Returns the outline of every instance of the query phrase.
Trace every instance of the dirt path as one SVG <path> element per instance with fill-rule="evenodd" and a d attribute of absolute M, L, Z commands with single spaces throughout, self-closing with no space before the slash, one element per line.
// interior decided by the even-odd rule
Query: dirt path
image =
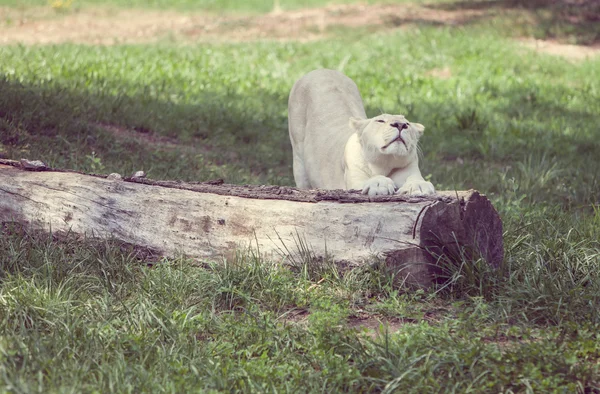
<path fill-rule="evenodd" d="M 600 54 L 600 46 L 589 46 L 565 44 L 550 40 L 523 39 L 519 40 L 523 45 L 536 51 L 562 57 L 573 60 L 584 60 L 596 56 Z"/>
<path fill-rule="evenodd" d="M 169 11 L 103 9 L 89 9 L 57 13 L 49 8 L 32 8 L 25 11 L 0 7 L 0 44 L 51 44 L 68 42 L 95 45 L 111 45 L 123 43 L 153 42 L 159 40 L 173 40 L 179 42 L 235 42 L 259 40 L 263 39 L 305 41 L 322 39 L 329 34 L 332 28 L 339 27 L 359 28 L 366 27 L 375 30 L 392 30 L 406 28 L 417 23 L 437 25 L 459 25 L 484 16 L 487 11 L 480 9 L 442 9 L 406 3 L 369 5 L 363 4 L 339 5 L 292 11 L 280 11 L 262 15 L 245 16 L 212 14 L 204 12 L 184 13 Z M 600 54 L 600 48 L 596 48 L 536 40 L 524 40 L 523 44 L 536 50 L 579 60 Z"/>
<path fill-rule="evenodd" d="M 32 9 L 26 15 L 0 7 L 0 21 L 10 19 L 13 23 L 0 25 L 0 43 L 44 44 L 70 42 L 89 44 L 111 44 L 152 41 L 166 37 L 195 41 L 248 41 L 266 38 L 280 40 L 313 40 L 325 37 L 327 29 L 336 26 L 355 27 L 372 26 L 378 28 L 395 28 L 402 24 L 418 21 L 440 24 L 464 23 L 470 18 L 483 14 L 480 10 L 456 11 L 431 9 L 411 4 L 368 5 L 356 4 L 352 5 L 332 5 L 326 7 L 249 16 L 222 15 L 205 13 L 178 13 L 173 11 L 88 9 L 83 11 L 54 15 L 50 10 Z"/>

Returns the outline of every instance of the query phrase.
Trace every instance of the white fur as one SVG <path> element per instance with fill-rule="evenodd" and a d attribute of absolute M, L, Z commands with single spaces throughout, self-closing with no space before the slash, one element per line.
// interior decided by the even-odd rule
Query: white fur
<path fill-rule="evenodd" d="M 343 189 L 358 189 L 369 195 L 387 195 L 395 192 L 405 194 L 431 194 L 435 192 L 432 184 L 423 179 L 418 166 L 417 143 L 425 128 L 420 124 L 409 122 L 404 116 L 383 114 L 370 119 L 366 117 L 361 96 L 355 83 L 349 78 L 337 71 L 320 69 L 304 75 L 293 87 L 289 99 L 289 130 L 293 151 L 293 168 L 296 185 L 300 188 Z M 394 141 L 400 134 L 404 141 Z M 406 124 L 406 128 L 402 129 L 402 124 Z M 401 130 L 393 125 L 398 124 Z"/>

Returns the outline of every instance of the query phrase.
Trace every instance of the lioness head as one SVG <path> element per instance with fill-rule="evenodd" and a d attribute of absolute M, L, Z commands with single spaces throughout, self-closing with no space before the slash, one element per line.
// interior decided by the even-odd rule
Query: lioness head
<path fill-rule="evenodd" d="M 403 115 L 395 115 L 383 114 L 370 119 L 366 119 L 350 118 L 350 127 L 356 131 L 360 139 L 367 160 L 374 162 L 381 158 L 390 155 L 404 157 L 411 156 L 416 153 L 418 141 L 424 130 L 423 124 L 409 122 Z"/>

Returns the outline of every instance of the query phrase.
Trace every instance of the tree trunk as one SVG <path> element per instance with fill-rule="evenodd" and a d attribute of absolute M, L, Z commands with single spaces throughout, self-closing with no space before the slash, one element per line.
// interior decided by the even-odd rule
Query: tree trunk
<path fill-rule="evenodd" d="M 331 190 L 301 190 L 289 187 L 228 185 L 221 182 L 187 183 L 172 181 L 154 181 L 143 178 L 89 175 L 75 172 L 49 169 L 39 162 L 0 160 L 0 222 L 16 222 L 39 229 L 115 238 L 121 241 L 155 250 L 167 256 L 180 254 L 204 260 L 226 258 L 237 250 L 251 247 L 267 258 L 294 261 L 305 258 L 308 252 L 314 258 L 324 258 L 353 265 L 366 264 L 382 259 L 408 283 L 427 287 L 444 266 L 463 258 L 483 258 L 496 267 L 503 259 L 502 222 L 487 198 L 476 191 L 442 192 L 428 197 L 382 196 L 370 198 L 355 191 Z"/>

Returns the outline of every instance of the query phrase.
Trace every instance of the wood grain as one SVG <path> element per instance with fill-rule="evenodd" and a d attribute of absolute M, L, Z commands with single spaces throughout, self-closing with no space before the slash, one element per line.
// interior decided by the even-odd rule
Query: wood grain
<path fill-rule="evenodd" d="M 168 256 L 181 254 L 198 259 L 219 259 L 230 256 L 237 250 L 253 247 L 267 258 L 281 260 L 298 259 L 308 249 L 318 258 L 328 258 L 351 265 L 370 264 L 377 259 L 384 259 L 390 269 L 401 273 L 399 277 L 414 285 L 428 286 L 439 271 L 440 264 L 448 264 L 462 253 L 470 258 L 482 256 L 491 264 L 498 265 L 503 259 L 502 222 L 487 198 L 475 191 L 457 192 L 441 192 L 434 196 L 423 197 L 385 196 L 370 198 L 355 191 L 331 190 L 299 190 L 291 187 L 230 185 L 217 181 L 202 183 L 187 183 L 172 181 L 155 181 L 143 178 L 118 178 L 51 169 L 43 166 L 27 166 L 22 163 L 0 159 L 0 222 L 14 221 L 39 229 L 117 238 L 121 241 L 157 250 Z"/>

